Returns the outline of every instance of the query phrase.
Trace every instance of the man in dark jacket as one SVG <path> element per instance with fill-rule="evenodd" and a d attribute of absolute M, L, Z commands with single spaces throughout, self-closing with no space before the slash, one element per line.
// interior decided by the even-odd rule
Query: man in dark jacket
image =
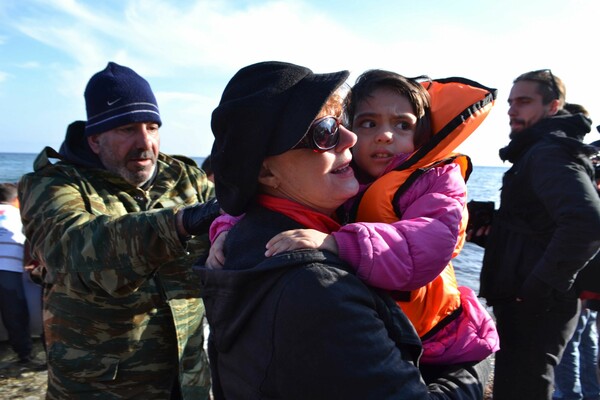
<path fill-rule="evenodd" d="M 566 344 L 575 329 L 580 308 L 577 292 L 573 284 L 578 273 L 596 253 L 600 245 L 600 204 L 593 181 L 594 171 L 587 155 L 589 148 L 580 140 L 590 129 L 591 121 L 581 114 L 568 114 L 561 111 L 565 101 L 565 90 L 562 81 L 546 69 L 522 74 L 515 80 L 508 100 L 511 131 L 509 145 L 500 150 L 500 157 L 514 164 L 503 176 L 501 202 L 487 240 L 481 275 L 481 294 L 493 308 L 500 338 L 501 349 L 496 354 L 494 381 L 494 399 L 551 399 L 554 371 Z"/>

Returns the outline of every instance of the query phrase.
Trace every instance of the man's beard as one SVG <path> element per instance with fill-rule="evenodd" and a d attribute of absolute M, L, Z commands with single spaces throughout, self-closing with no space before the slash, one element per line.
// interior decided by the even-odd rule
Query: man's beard
<path fill-rule="evenodd" d="M 126 181 L 135 187 L 139 187 L 143 185 L 153 177 L 156 166 L 156 159 L 152 151 L 146 150 L 142 151 L 136 150 L 127 153 L 125 160 L 116 160 L 112 153 L 101 150 L 99 156 L 106 169 L 111 172 L 122 177 Z M 151 166 L 142 166 L 132 169 L 127 168 L 127 161 L 133 159 L 138 159 L 140 158 L 151 159 L 152 163 Z"/>

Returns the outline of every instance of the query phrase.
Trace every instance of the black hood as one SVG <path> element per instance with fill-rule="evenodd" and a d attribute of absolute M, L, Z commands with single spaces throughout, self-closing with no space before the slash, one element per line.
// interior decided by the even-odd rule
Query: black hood
<path fill-rule="evenodd" d="M 587 153 L 586 147 L 582 142 L 585 135 L 591 131 L 591 120 L 582 114 L 569 114 L 567 115 L 558 115 L 542 119 L 538 123 L 522 131 L 515 134 L 511 134 L 511 142 L 499 151 L 500 158 L 504 161 L 514 162 L 528 149 L 535 143 L 546 138 L 554 140 L 558 140 L 575 151 Z"/>
<path fill-rule="evenodd" d="M 85 132 L 86 121 L 74 121 L 68 126 L 65 139 L 61 145 L 58 153 L 67 161 L 74 164 L 86 167 L 104 169 L 104 166 L 97 155 L 90 149 Z"/>
<path fill-rule="evenodd" d="M 562 130 L 567 136 L 583 142 L 585 135 L 591 131 L 592 124 L 592 120 L 581 113 L 570 114 L 566 112 L 555 116 L 555 120 L 553 123 L 558 125 L 558 129 Z"/>

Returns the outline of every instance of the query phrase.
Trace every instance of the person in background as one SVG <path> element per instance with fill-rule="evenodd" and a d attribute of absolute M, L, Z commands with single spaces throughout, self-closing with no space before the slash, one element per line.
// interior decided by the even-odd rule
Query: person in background
<path fill-rule="evenodd" d="M 576 328 L 571 338 L 567 344 L 559 364 L 555 368 L 555 387 L 553 395 L 553 400 L 600 400 L 600 386 L 597 373 L 598 353 L 598 334 L 596 325 L 597 317 L 597 310 L 584 299 L 582 303 L 582 307 Z"/>
<path fill-rule="evenodd" d="M 596 325 L 597 319 L 597 305 L 594 299 L 600 297 L 600 278 L 597 257 L 594 257 L 578 275 L 575 284 L 581 292 L 582 306 L 576 329 L 566 346 L 560 361 L 555 368 L 555 387 L 553 395 L 553 400 L 596 400 L 600 399 L 600 385 L 597 372 L 598 352 L 598 334 Z M 573 114 L 580 113 L 589 118 L 589 113 L 582 105 L 571 103 L 565 103 L 564 111 Z M 599 181 L 597 152 L 591 156 L 595 171 L 595 182 L 597 186 Z M 593 150 L 598 152 L 598 147 Z"/>
<path fill-rule="evenodd" d="M 599 286 L 594 288 L 586 293 L 585 292 L 588 307 L 595 311 L 600 312 L 600 283 Z M 595 177 L 596 187 L 600 196 L 600 139 L 591 143 L 590 145 L 597 149 L 596 157 L 592 157 L 595 170 Z M 585 275 L 586 269 L 583 270 L 581 282 L 589 282 L 590 280 L 594 282 L 600 282 L 600 252 L 590 261 L 590 265 L 596 265 L 596 267 L 593 271 L 598 271 L 599 273 L 588 279 Z M 599 343 L 597 367 L 598 379 L 600 383 L 600 343 Z M 598 332 L 600 341 L 600 318 L 596 318 L 596 331 Z M 596 126 L 596 130 L 600 133 L 600 125 Z"/>
<path fill-rule="evenodd" d="M 18 365 L 26 369 L 40 370 L 44 368 L 44 364 L 37 361 L 32 353 L 33 346 L 30 327 L 30 317 L 25 290 L 23 284 L 23 280 L 25 253 L 25 237 L 22 232 L 22 225 L 19 210 L 19 203 L 17 193 L 17 184 L 10 182 L 0 183 L 0 311 L 3 323 L 7 333 L 10 345 L 18 357 Z"/>
<path fill-rule="evenodd" d="M 593 180 L 594 172 L 588 156 L 589 148 L 578 139 L 590 131 L 591 121 L 583 115 L 560 112 L 565 102 L 565 85 L 549 69 L 524 73 L 515 79 L 508 100 L 511 132 L 509 145 L 500 150 L 500 158 L 513 164 L 503 176 L 500 207 L 494 216 L 490 233 L 486 241 L 481 276 L 480 294 L 494 310 L 501 346 L 495 357 L 493 396 L 495 400 L 532 399 L 552 399 L 554 369 L 576 327 L 581 304 L 574 282 L 578 273 L 596 253 L 600 245 L 600 203 Z"/>
<path fill-rule="evenodd" d="M 436 381 L 425 384 L 417 367 L 422 346 L 410 322 L 390 296 L 363 283 L 337 255 L 326 250 L 306 249 L 285 252 L 269 257 L 265 253 L 265 245 L 275 234 L 292 229 L 309 228 L 329 233 L 341 227 L 332 217 L 338 207 L 358 192 L 359 185 L 350 166 L 356 135 L 343 126 L 343 97 L 348 71 L 317 75 L 307 68 L 283 62 L 264 62 L 245 67 L 236 73 L 225 88 L 219 106 L 213 111 L 211 124 L 215 139 L 211 154 L 217 197 L 224 211 L 233 216 L 245 215 L 228 233 L 224 244 L 225 264 L 217 270 L 206 266 L 199 268 L 210 329 L 209 350 L 215 399 L 279 398 L 286 399 L 481 399 L 483 395 L 482 377 L 487 373 L 473 365 L 444 368 Z"/>
<path fill-rule="evenodd" d="M 202 319 L 204 312 L 199 283 L 191 267 L 195 260 L 205 255 L 209 246 L 207 229 L 220 210 L 213 197 L 214 188 L 198 167 L 159 152 L 161 119 L 155 97 L 147 81 L 130 68 L 109 61 L 107 67 L 92 76 L 84 91 L 88 121 L 76 121 L 70 124 L 59 153 L 47 146 L 34 161 L 34 172 L 23 175 L 19 188 L 22 219 L 33 257 L 44 267 L 44 326 L 48 363 L 48 399 L 103 397 L 125 399 L 209 399 L 210 369 L 203 349 Z"/>
<path fill-rule="evenodd" d="M 210 181 L 214 183 L 214 173 L 212 167 L 211 161 L 211 157 L 209 154 L 203 161 L 201 165 L 201 169 L 206 173 L 207 177 Z"/>
<path fill-rule="evenodd" d="M 44 336 L 44 328 L 42 318 L 42 311 L 44 308 L 44 298 L 43 294 L 44 282 L 44 274 L 46 273 L 46 269 L 38 261 L 34 260 L 31 254 L 31 248 L 28 240 L 25 240 L 25 266 L 24 268 L 26 276 L 25 282 L 25 295 L 28 296 L 30 313 L 35 312 L 39 312 L 39 320 L 34 322 L 39 322 L 40 328 L 40 340 L 44 349 L 44 354 L 46 351 L 46 340 Z M 33 303 L 35 301 L 39 302 L 37 304 Z"/>

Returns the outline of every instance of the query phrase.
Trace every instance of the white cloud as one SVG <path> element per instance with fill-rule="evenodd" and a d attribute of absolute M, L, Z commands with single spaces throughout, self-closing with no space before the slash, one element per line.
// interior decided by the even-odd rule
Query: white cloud
<path fill-rule="evenodd" d="M 71 57 L 80 65 L 97 67 L 108 59 L 120 60 L 124 64 L 146 65 L 139 73 L 152 75 L 171 74 L 174 67 L 206 67 L 229 70 L 235 70 L 250 63 L 267 59 L 279 59 L 312 65 L 316 68 L 330 69 L 342 64 L 339 50 L 362 44 L 362 40 L 353 34 L 352 28 L 334 20 L 321 11 L 303 2 L 276 1 L 234 10 L 225 2 L 196 1 L 186 8 L 177 3 L 156 0 L 122 2 L 122 10 L 108 12 L 95 4 L 84 4 L 69 0 L 55 0 L 43 4 L 52 9 L 52 19 L 41 12 L 36 16 L 14 22 L 20 31 L 35 40 L 55 48 Z"/>
<path fill-rule="evenodd" d="M 17 66 L 48 71 L 47 85 L 40 88 L 40 94 L 53 98 L 57 95 L 81 101 L 83 88 L 91 75 L 104 67 L 109 59 L 130 66 L 150 81 L 156 92 L 164 119 L 163 145 L 176 151 L 181 142 L 186 144 L 180 152 L 193 148 L 186 143 L 203 139 L 202 150 L 211 142 L 210 116 L 228 79 L 241 67 L 257 61 L 278 60 L 294 62 L 321 72 L 351 69 L 350 83 L 367 68 L 386 68 L 410 76 L 425 74 L 437 78 L 455 75 L 464 76 L 500 90 L 496 106 L 482 126 L 464 145 L 472 147 L 472 157 L 477 158 L 490 147 L 485 157 L 499 163 L 496 150 L 507 142 L 506 98 L 513 78 L 525 70 L 549 67 L 566 81 L 572 101 L 587 105 L 593 117 L 600 114 L 592 85 L 596 65 L 587 59 L 591 39 L 599 36 L 596 18 L 599 7 L 594 0 L 566 0 L 559 2 L 510 0 L 474 6 L 472 1 L 458 0 L 445 5 L 438 1 L 424 0 L 412 7 L 401 1 L 375 2 L 326 2 L 291 0 L 233 2 L 227 1 L 106 0 L 101 2 L 84 0 L 30 0 L 24 8 L 19 1 L 8 1 L 12 7 L 0 5 L 0 44 L 7 46 L 16 32 L 36 45 L 43 45 L 52 56 L 50 62 L 34 54 L 26 54 Z M 3 65 L 4 75 L 17 73 Z"/>

